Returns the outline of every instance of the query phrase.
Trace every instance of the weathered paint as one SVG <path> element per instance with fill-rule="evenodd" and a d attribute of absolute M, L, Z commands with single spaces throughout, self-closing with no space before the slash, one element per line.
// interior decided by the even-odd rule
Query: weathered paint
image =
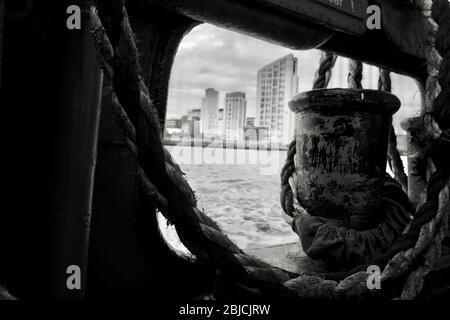
<path fill-rule="evenodd" d="M 399 101 L 391 94 L 369 90 L 330 89 L 310 91 L 296 96 L 289 105 L 296 113 L 297 171 L 298 179 L 297 183 L 298 199 L 310 214 L 342 220 L 350 227 L 358 229 L 365 229 L 377 224 L 380 216 L 378 212 L 382 204 L 382 189 L 386 165 L 388 132 L 392 114 L 399 106 Z"/>

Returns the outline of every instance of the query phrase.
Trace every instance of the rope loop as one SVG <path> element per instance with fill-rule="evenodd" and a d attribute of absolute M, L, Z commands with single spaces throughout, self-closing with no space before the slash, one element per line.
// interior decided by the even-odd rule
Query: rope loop
<path fill-rule="evenodd" d="M 298 275 L 272 266 L 246 254 L 233 243 L 220 229 L 216 223 L 197 207 L 194 194 L 185 180 L 180 169 L 169 156 L 162 143 L 160 133 L 160 124 L 157 111 L 151 100 L 148 90 L 140 75 L 135 35 L 132 31 L 123 1 L 98 0 L 98 17 L 95 9 L 90 11 L 92 28 L 97 36 L 96 45 L 101 57 L 100 61 L 117 97 L 116 107 L 120 116 L 119 124 L 124 132 L 126 142 L 139 164 L 138 175 L 144 182 L 139 186 L 147 191 L 141 193 L 164 214 L 166 218 L 174 223 L 181 240 L 192 253 L 218 270 L 221 278 L 226 282 L 234 283 L 258 296 L 281 296 L 294 299 L 311 298 L 333 299 L 359 297 L 373 297 L 373 292 L 367 289 L 365 281 L 369 275 L 362 265 L 352 270 L 319 276 Z M 386 265 L 381 276 L 384 282 L 391 282 L 407 272 L 410 279 L 405 285 L 402 297 L 410 297 L 407 290 L 410 283 L 419 276 L 425 274 L 427 270 L 412 270 L 423 252 L 428 266 L 432 266 L 437 256 L 432 252 L 439 252 L 438 243 L 445 229 L 444 222 L 448 209 L 448 163 L 443 167 L 444 160 L 435 159 L 436 169 L 429 180 L 425 202 L 419 208 L 414 218 L 403 235 L 397 240 L 383 258 L 378 261 L 370 261 L 371 265 L 378 262 L 380 266 Z M 313 88 L 326 87 L 331 77 L 331 68 L 336 61 L 336 56 L 330 53 L 323 53 Z M 282 187 L 287 198 L 294 199 L 292 190 L 288 190 L 290 176 L 295 172 L 295 143 L 292 142 L 288 152 L 288 163 L 281 173 Z M 289 205 L 294 201 L 289 201 L 282 204 L 284 210 L 293 215 L 306 214 L 302 208 Z M 436 144 L 444 148 L 448 147 L 449 133 L 445 132 L 438 137 Z M 392 298 L 392 293 L 382 292 Z"/>

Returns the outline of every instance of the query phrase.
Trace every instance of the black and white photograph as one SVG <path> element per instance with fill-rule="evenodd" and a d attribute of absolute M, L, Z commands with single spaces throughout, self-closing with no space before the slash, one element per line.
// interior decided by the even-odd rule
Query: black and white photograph
<path fill-rule="evenodd" d="M 0 102 L 2 113 L 2 209 L 0 215 L 0 301 L 129 301 L 158 306 L 166 311 L 159 319 L 284 319 L 281 313 L 298 314 L 311 303 L 397 301 L 450 301 L 450 0 L 0 0 Z"/>

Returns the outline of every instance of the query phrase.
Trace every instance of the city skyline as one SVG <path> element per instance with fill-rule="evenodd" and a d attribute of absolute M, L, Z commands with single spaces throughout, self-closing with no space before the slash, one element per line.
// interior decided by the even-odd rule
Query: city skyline
<path fill-rule="evenodd" d="M 280 57 L 292 54 L 298 59 L 299 92 L 311 90 L 315 72 L 318 67 L 321 54 L 319 50 L 296 51 L 256 39 L 234 32 L 205 24 L 195 28 L 187 35 L 180 45 L 172 71 L 169 89 L 167 118 L 179 118 L 190 109 L 201 109 L 201 99 L 204 95 L 204 89 L 212 87 L 219 91 L 219 108 L 224 108 L 225 92 L 241 91 L 246 93 L 247 107 L 247 117 L 256 117 L 257 80 L 255 76 L 258 70 Z M 391 74 L 393 93 L 397 95 L 402 102 L 402 108 L 394 116 L 394 125 L 397 132 L 403 131 L 399 125 L 401 119 L 415 115 L 420 106 L 420 95 L 413 79 L 396 74 Z M 348 59 L 338 56 L 329 87 L 347 87 Z M 369 89 L 377 89 L 378 77 L 378 67 L 364 65 L 363 87 Z"/>
<path fill-rule="evenodd" d="M 295 114 L 289 110 L 288 104 L 292 97 L 298 93 L 298 85 L 299 77 L 297 72 L 298 60 L 291 53 L 289 55 L 279 58 L 269 64 L 258 70 L 257 77 L 256 124 L 260 127 L 264 127 L 268 128 L 268 135 L 270 140 L 287 144 L 294 138 L 295 128 Z"/>

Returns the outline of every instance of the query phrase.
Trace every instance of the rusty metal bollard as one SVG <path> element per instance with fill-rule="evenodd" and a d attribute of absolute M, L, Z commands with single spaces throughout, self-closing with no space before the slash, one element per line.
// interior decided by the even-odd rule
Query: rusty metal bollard
<path fill-rule="evenodd" d="M 343 221 L 346 226 L 359 230 L 369 229 L 377 225 L 382 217 L 379 213 L 382 206 L 382 189 L 386 170 L 388 134 L 392 116 L 400 107 L 400 101 L 392 94 L 375 90 L 345 89 L 320 89 L 302 93 L 294 97 L 288 106 L 296 113 L 297 183 L 297 198 L 301 205 L 306 208 L 309 214 Z"/>

